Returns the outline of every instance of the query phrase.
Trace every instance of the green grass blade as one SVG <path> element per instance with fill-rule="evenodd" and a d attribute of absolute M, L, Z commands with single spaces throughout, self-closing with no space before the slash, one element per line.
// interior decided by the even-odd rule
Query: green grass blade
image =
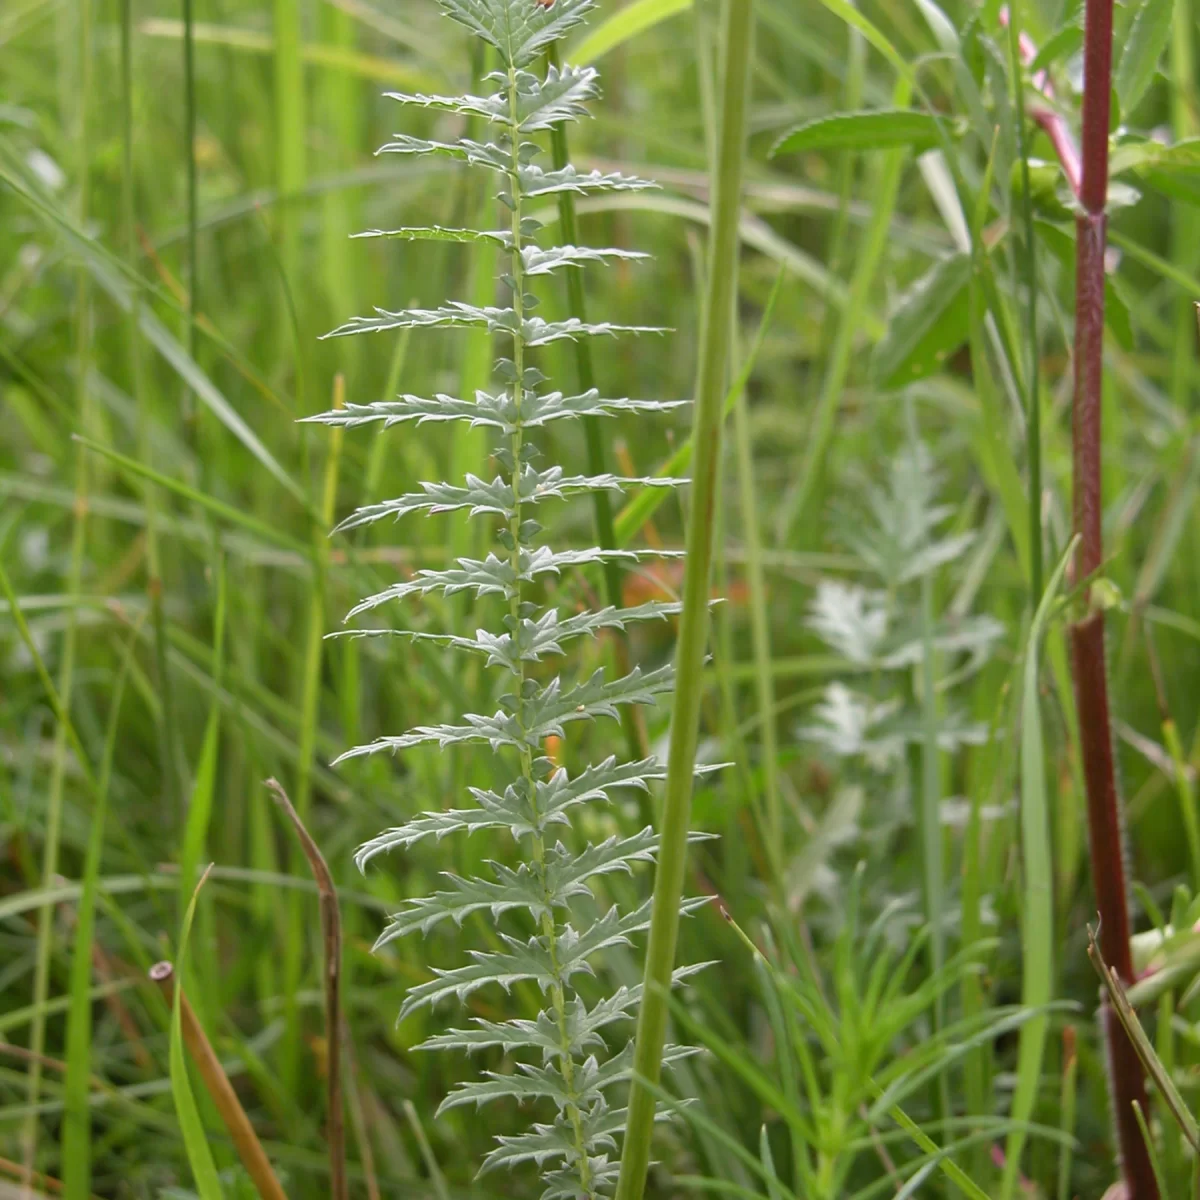
<path fill-rule="evenodd" d="M 61 1142 L 64 1200 L 88 1200 L 91 1189 L 91 1116 L 88 1102 L 91 1088 L 92 994 L 91 980 L 96 906 L 112 771 L 125 689 L 138 637 L 137 629 L 129 639 L 112 693 L 99 779 L 99 792 L 92 810 L 71 959 L 66 1044 L 67 1048 L 62 1141 Z"/>
<path fill-rule="evenodd" d="M 67 716 L 72 706 L 77 648 L 76 608 L 70 608 L 62 645 L 57 693 L 61 705 L 54 737 L 41 866 L 41 884 L 46 887 L 58 874 L 71 728 Z M 31 1111 L 21 1126 L 21 1165 L 27 1172 L 35 1168 L 39 1127 L 36 1109 L 40 1099 L 46 1028 L 42 1009 L 49 997 L 54 911 L 45 905 L 38 912 L 32 1003 L 37 1011 L 30 1028 L 29 1045 L 31 1057 L 25 1097 Z M 72 113 L 77 176 L 77 222 L 83 227 L 89 219 L 91 159 L 90 129 L 93 37 L 91 0 L 82 0 L 74 10 L 78 79 L 75 83 L 75 103 Z M 90 383 L 93 343 L 92 287 L 87 270 L 81 268 L 75 275 L 73 342 L 77 419 L 82 429 L 91 430 L 94 419 L 94 398 Z M 72 596 L 81 593 L 87 545 L 87 501 L 91 483 L 86 454 L 76 452 L 74 467 L 74 504 L 67 589 Z M 11 604 L 15 599 L 6 583 L 5 589 Z"/>
<path fill-rule="evenodd" d="M 197 884 L 184 915 L 178 945 L 171 1017 L 169 1051 L 171 1091 L 188 1160 L 200 1200 L 223 1200 L 223 1190 L 191 1085 L 182 1033 L 181 1007 L 184 985 L 183 969 L 198 898 L 209 874 L 207 869 Z"/>
<path fill-rule="evenodd" d="M 654 1122 L 655 1100 L 647 1085 L 658 1084 L 667 1020 L 666 995 L 673 968 L 685 869 L 710 607 L 710 583 L 722 417 L 738 274 L 738 219 L 751 70 L 754 12 L 752 0 L 728 0 L 721 42 L 723 69 L 720 128 L 714 175 L 714 214 L 701 341 L 694 434 L 696 456 L 690 500 L 683 602 L 676 662 L 676 698 L 672 724 L 644 980 L 645 991 L 638 1016 L 634 1070 L 616 1200 L 640 1200 L 644 1190 Z"/>
<path fill-rule="evenodd" d="M 663 21 L 692 7 L 693 0 L 633 0 L 599 23 L 576 45 L 569 50 L 566 57 L 571 64 L 588 66 L 619 46 Z"/>
<path fill-rule="evenodd" d="M 1029 627 L 1022 678 L 1020 775 L 1021 779 L 1020 811 L 1024 885 L 1022 908 L 1022 1004 L 1036 1010 L 1050 1003 L 1053 990 L 1054 887 L 1046 781 L 1044 739 L 1039 690 L 1039 650 L 1055 604 L 1059 588 L 1074 548 L 1073 541 L 1051 576 Z M 1046 1015 L 1038 1015 L 1025 1025 L 1019 1039 L 1016 1086 L 1010 1114 L 1020 1124 L 1030 1119 L 1037 1098 L 1048 1023 Z M 1019 1127 L 1009 1136 L 1001 1193 L 1003 1200 L 1014 1196 L 1025 1135 Z"/>

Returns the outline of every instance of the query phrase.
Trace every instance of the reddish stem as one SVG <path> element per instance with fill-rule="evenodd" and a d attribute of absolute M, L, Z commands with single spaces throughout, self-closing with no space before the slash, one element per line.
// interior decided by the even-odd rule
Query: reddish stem
<path fill-rule="evenodd" d="M 1083 211 L 1077 217 L 1073 430 L 1074 522 L 1080 541 L 1074 566 L 1078 580 L 1097 570 L 1102 562 L 1101 409 L 1103 363 L 1104 271 L 1112 45 L 1113 0 L 1086 0 L 1082 129 L 1082 168 L 1078 192 Z M 1103 956 L 1127 985 L 1133 981 L 1122 814 L 1116 783 L 1106 673 L 1103 611 L 1097 608 L 1071 627 L 1071 644 L 1087 802 L 1091 872 L 1101 919 L 1100 937 Z M 1112 1103 L 1128 1200 L 1159 1200 L 1150 1158 L 1133 1107 L 1135 1101 L 1146 1112 L 1146 1089 L 1141 1063 L 1121 1024 L 1103 1000 L 1101 1018 L 1108 1051 Z"/>
<path fill-rule="evenodd" d="M 1073 192 L 1078 197 L 1080 193 L 1081 181 L 1081 168 L 1078 150 L 1066 122 L 1060 114 L 1052 110 L 1038 106 L 1030 106 L 1029 115 L 1044 131 L 1051 142 Z"/>

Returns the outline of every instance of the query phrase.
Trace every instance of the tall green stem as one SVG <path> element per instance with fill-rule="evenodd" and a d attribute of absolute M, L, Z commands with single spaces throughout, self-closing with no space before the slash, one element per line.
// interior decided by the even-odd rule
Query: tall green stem
<path fill-rule="evenodd" d="M 713 218 L 696 394 L 694 474 L 691 487 L 683 600 L 677 655 L 676 697 L 671 730 L 659 851 L 644 978 L 645 988 L 637 1025 L 634 1070 L 616 1200 L 640 1200 L 645 1188 L 668 1011 L 667 998 L 674 963 L 685 866 L 708 628 L 712 543 L 722 431 L 722 409 L 730 352 L 730 338 L 736 292 L 738 260 L 737 232 L 753 35 L 753 0 L 726 0 L 721 41 L 723 53 L 721 116 L 713 184 Z"/>
<path fill-rule="evenodd" d="M 513 343 L 513 403 L 516 416 L 510 442 L 513 503 L 508 530 L 509 551 L 514 580 L 510 603 L 511 636 L 515 642 L 518 723 L 525 729 L 525 661 L 518 646 L 523 602 L 521 574 L 522 519 L 521 488 L 523 433 L 521 412 L 525 390 L 524 331 L 525 283 L 522 253 L 522 207 L 520 173 L 520 122 L 515 68 L 510 65 L 508 72 L 510 167 L 508 174 L 511 197 L 511 270 L 514 318 Z M 546 878 L 544 837 L 536 830 L 531 835 L 533 860 L 547 901 L 541 917 L 542 936 L 545 940 L 553 979 L 550 991 L 558 1033 L 561 1070 L 568 1099 L 565 1108 L 575 1144 L 576 1162 L 582 1196 L 589 1200 L 595 1195 L 579 1103 L 571 1036 L 567 1021 L 565 981 L 560 970 L 557 926 Z M 531 749 L 525 737 L 521 751 L 522 780 L 531 804 L 535 806 L 537 793 Z"/>

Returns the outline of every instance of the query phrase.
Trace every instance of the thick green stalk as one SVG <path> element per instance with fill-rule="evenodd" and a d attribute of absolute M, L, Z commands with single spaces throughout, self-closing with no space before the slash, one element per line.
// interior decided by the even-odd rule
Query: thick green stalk
<path fill-rule="evenodd" d="M 510 602 L 511 634 L 516 643 L 522 617 L 523 591 L 520 573 L 521 531 L 521 480 L 523 437 L 521 410 L 525 387 L 524 337 L 523 330 L 525 287 L 521 229 L 522 207 L 519 172 L 520 134 L 516 71 L 511 64 L 508 71 L 509 133 L 511 141 L 511 167 L 508 174 L 511 197 L 511 221 L 512 249 L 510 259 L 514 313 L 513 354 L 514 379 L 512 385 L 516 416 L 510 442 L 513 507 L 508 526 L 510 561 L 515 579 Z M 557 925 L 546 884 L 544 838 L 536 831 L 531 834 L 533 861 L 541 877 L 546 903 L 541 920 L 542 935 L 545 940 L 554 980 L 550 990 L 559 1039 L 560 1066 L 568 1099 L 565 1110 L 572 1129 L 582 1196 L 589 1200 L 595 1195 L 583 1129 L 583 1115 L 577 1101 L 575 1066 L 566 1013 L 565 983 L 559 966 Z M 527 739 L 522 738 L 521 771 L 528 797 L 535 803 L 537 794 L 531 751 Z M 518 720 L 524 729 L 525 699 L 525 663 L 518 650 L 516 657 Z"/>
<path fill-rule="evenodd" d="M 644 1193 L 668 1012 L 667 995 L 674 963 L 684 876 L 709 620 L 709 594 L 718 469 L 722 436 L 721 412 L 730 354 L 730 335 L 737 287 L 739 211 L 753 32 L 753 0 L 726 0 L 722 34 L 723 68 L 720 126 L 713 184 L 713 220 L 696 392 L 694 476 L 691 487 L 683 600 L 677 655 L 676 697 L 670 739 L 659 852 L 644 975 L 645 991 L 638 1018 L 634 1070 L 616 1200 L 638 1200 Z"/>
<path fill-rule="evenodd" d="M 42 888 L 49 888 L 58 872 L 64 794 L 69 755 L 67 718 L 71 704 L 77 643 L 77 605 L 69 605 L 57 691 L 63 707 L 56 729 L 46 810 L 42 863 Z M 45 1034 L 45 1017 L 53 939 L 54 906 L 47 904 L 39 908 L 32 1003 L 34 1011 L 29 1038 L 31 1056 L 27 1084 L 28 1116 L 23 1124 L 21 1142 L 22 1165 L 27 1174 L 35 1167 Z M 80 0 L 78 7 L 78 88 L 74 116 L 78 165 L 78 195 L 76 215 L 80 229 L 86 226 L 89 210 L 89 97 L 93 51 L 91 0 Z M 80 267 L 77 276 L 75 302 L 75 373 L 78 419 L 84 431 L 92 427 L 92 405 L 89 385 L 92 320 L 90 275 L 85 265 Z M 89 487 L 88 455 L 78 446 L 75 451 L 74 509 L 67 587 L 69 597 L 80 595 L 84 567 Z"/>

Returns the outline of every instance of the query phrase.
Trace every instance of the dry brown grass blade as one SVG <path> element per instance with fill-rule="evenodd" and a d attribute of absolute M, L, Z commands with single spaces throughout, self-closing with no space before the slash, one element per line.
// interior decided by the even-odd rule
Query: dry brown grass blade
<path fill-rule="evenodd" d="M 229 1133 L 242 1163 L 263 1200 L 287 1200 L 286 1195 L 235 1091 L 184 992 L 181 988 L 178 996 L 183 1041 L 219 1114 Z M 174 1002 L 175 976 L 173 964 L 163 961 L 151 968 L 150 979 L 159 986 L 169 1004 Z"/>
<path fill-rule="evenodd" d="M 341 1004 L 341 921 L 336 890 L 332 876 L 320 851 L 308 832 L 279 782 L 273 778 L 265 781 L 277 803 L 289 819 L 300 841 L 318 887 L 324 958 L 324 984 L 328 1054 L 327 1071 L 328 1144 L 330 1161 L 331 1200 L 348 1200 L 346 1167 L 345 1127 L 341 1061 L 343 1038 Z"/>

